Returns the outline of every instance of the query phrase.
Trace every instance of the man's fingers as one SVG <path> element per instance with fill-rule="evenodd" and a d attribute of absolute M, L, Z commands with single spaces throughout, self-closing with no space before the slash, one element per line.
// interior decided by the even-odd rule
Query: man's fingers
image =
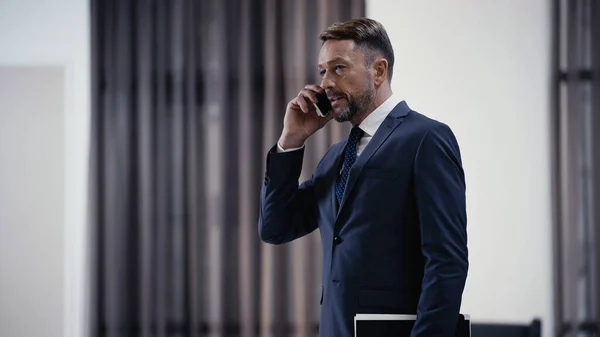
<path fill-rule="evenodd" d="M 316 104 L 318 101 L 316 94 L 314 91 L 308 89 L 304 89 L 299 93 L 307 99 L 307 103 L 309 103 L 311 102 Z"/>
<path fill-rule="evenodd" d="M 313 84 L 309 84 L 304 87 L 304 89 L 305 89 L 313 91 L 317 93 L 323 92 L 325 90 L 318 85 Z"/>
<path fill-rule="evenodd" d="M 289 103 L 298 107 L 302 112 L 306 113 L 317 110 L 316 109 L 314 104 L 318 103 L 317 93 L 320 93 L 324 91 L 319 85 L 310 84 L 305 86 L 305 88 L 299 92 L 299 94 Z"/>
<path fill-rule="evenodd" d="M 304 96 L 300 94 L 299 94 L 296 99 L 296 101 L 301 110 L 306 113 L 310 111 L 309 106 Z"/>

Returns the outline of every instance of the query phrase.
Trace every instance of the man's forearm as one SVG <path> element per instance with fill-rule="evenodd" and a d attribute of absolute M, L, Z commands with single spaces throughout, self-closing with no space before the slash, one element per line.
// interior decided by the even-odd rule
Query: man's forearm
<path fill-rule="evenodd" d="M 302 169 L 303 149 L 291 152 L 278 153 L 274 147 L 268 155 L 265 181 L 261 191 L 261 201 L 258 231 L 262 240 L 268 243 L 279 244 L 288 242 L 312 232 L 316 227 L 316 209 L 312 189 L 312 179 L 298 186 L 298 179 Z"/>

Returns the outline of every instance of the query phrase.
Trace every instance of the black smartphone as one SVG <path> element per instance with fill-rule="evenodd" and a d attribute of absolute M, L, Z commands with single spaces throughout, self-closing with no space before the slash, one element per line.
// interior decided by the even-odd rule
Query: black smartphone
<path fill-rule="evenodd" d="M 321 91 L 323 92 L 317 93 L 317 98 L 318 102 L 315 105 L 317 113 L 319 116 L 324 117 L 331 111 L 332 107 L 331 103 L 329 100 L 325 91 Z"/>

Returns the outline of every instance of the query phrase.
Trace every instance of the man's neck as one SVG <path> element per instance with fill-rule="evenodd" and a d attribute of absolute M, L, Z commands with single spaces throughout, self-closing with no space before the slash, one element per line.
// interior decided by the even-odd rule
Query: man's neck
<path fill-rule="evenodd" d="M 392 96 L 393 93 L 388 85 L 384 89 L 383 85 L 379 90 L 376 90 L 374 98 L 372 102 L 365 111 L 365 112 L 357 115 L 350 121 L 353 126 L 357 126 L 368 116 L 376 109 L 385 102 L 388 98 Z"/>

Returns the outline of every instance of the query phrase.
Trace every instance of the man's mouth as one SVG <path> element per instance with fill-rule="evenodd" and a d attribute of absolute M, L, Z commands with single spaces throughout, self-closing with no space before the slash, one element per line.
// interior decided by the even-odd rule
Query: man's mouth
<path fill-rule="evenodd" d="M 344 98 L 343 96 L 332 96 L 328 97 L 328 98 L 332 104 L 335 102 Z"/>

